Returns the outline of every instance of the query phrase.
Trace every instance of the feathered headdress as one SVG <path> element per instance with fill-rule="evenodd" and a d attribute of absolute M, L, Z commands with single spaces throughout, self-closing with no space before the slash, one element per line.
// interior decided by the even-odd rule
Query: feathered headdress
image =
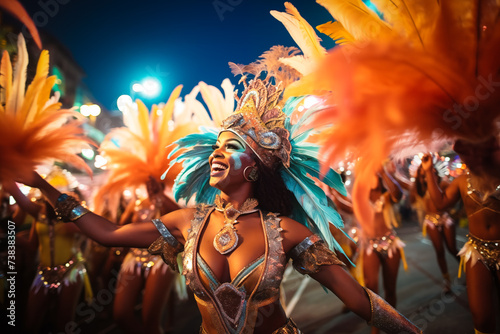
<path fill-rule="evenodd" d="M 325 96 L 328 107 L 314 116 L 313 127 L 331 125 L 321 136 L 322 154 L 330 166 L 343 157 L 346 151 L 352 152 L 361 158 L 353 191 L 355 212 L 361 221 L 370 222 L 373 216 L 368 200 L 370 180 L 381 163 L 395 150 L 397 139 L 407 135 L 415 143 L 428 143 L 441 138 L 453 139 L 462 138 L 472 141 L 480 141 L 498 132 L 495 120 L 499 116 L 500 91 L 495 87 L 500 80 L 500 27 L 498 2 L 473 0 L 467 1 L 442 0 L 402 1 L 372 0 L 382 14 L 383 20 L 360 0 L 323 0 L 317 1 L 328 9 L 337 22 L 329 25 L 330 35 L 346 43 L 333 49 L 317 66 L 314 72 L 302 78 L 299 83 L 285 92 L 290 96 L 317 94 Z"/>
<path fill-rule="evenodd" d="M 172 162 L 183 161 L 183 170 L 175 181 L 174 194 L 176 200 L 183 198 L 187 201 L 195 195 L 195 202 L 212 204 L 219 191 L 209 185 L 210 171 L 208 159 L 213 150 L 212 146 L 216 143 L 219 133 L 223 131 L 232 131 L 241 137 L 257 154 L 264 164 L 274 167 L 283 179 L 286 186 L 294 195 L 299 205 L 294 208 L 293 218 L 305 225 L 318 234 L 332 247 L 342 252 L 341 248 L 333 237 L 329 229 L 329 222 L 339 228 L 343 225 L 340 215 L 328 202 L 326 195 L 320 187 L 316 186 L 310 176 L 318 178 L 331 187 L 337 189 L 340 193 L 347 194 L 339 174 L 330 169 L 323 173 L 319 172 L 318 146 L 305 141 L 311 131 L 301 129 L 304 123 L 315 110 L 311 108 L 301 113 L 298 107 L 303 105 L 304 98 L 291 98 L 280 108 L 281 89 L 278 82 L 276 86 L 258 79 L 253 79 L 242 94 L 234 114 L 222 122 L 222 128 L 204 128 L 202 133 L 189 135 L 175 143 L 177 146 L 171 154 L 182 151 Z"/>
<path fill-rule="evenodd" d="M 153 105 L 150 112 L 142 101 L 138 100 L 133 104 L 126 105 L 124 113 L 124 127 L 114 129 L 106 136 L 99 149 L 102 156 L 107 160 L 106 167 L 109 171 L 108 180 L 99 190 L 95 197 L 96 212 L 102 212 L 105 208 L 109 209 L 112 215 L 116 213 L 122 191 L 128 188 L 135 189 L 145 185 L 151 176 L 160 181 L 163 172 L 168 168 L 170 161 L 167 157 L 171 150 L 168 146 L 173 142 L 189 133 L 196 132 L 199 123 L 194 121 L 192 117 L 184 117 L 178 116 L 175 122 L 173 117 L 175 103 L 181 92 L 182 86 L 177 86 L 164 106 Z M 166 185 L 171 186 L 180 169 L 180 165 L 174 165 L 163 180 Z"/>
<path fill-rule="evenodd" d="M 0 107 L 0 132 L 2 136 L 0 143 L 0 179 L 13 179 L 27 175 L 38 165 L 60 161 L 69 163 L 91 174 L 91 170 L 78 154 L 85 148 L 89 147 L 90 140 L 83 136 L 83 131 L 80 127 L 83 117 L 72 109 L 61 109 L 57 94 L 50 98 L 51 90 L 56 80 L 55 76 L 48 77 L 49 67 L 49 56 L 48 51 L 42 50 L 39 60 L 35 76 L 25 92 L 26 76 L 26 71 L 28 64 L 28 56 L 23 36 L 19 34 L 18 43 L 18 57 L 13 71 L 8 52 L 4 51 L 0 67 L 1 102 Z"/>

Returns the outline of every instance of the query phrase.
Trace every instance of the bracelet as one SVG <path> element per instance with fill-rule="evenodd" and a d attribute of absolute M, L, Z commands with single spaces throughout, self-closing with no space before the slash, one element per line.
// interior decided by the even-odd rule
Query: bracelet
<path fill-rule="evenodd" d="M 73 222 L 81 217 L 86 214 L 91 212 L 85 207 L 75 198 L 66 194 L 62 194 L 58 198 L 54 210 L 58 219 L 67 222 Z"/>

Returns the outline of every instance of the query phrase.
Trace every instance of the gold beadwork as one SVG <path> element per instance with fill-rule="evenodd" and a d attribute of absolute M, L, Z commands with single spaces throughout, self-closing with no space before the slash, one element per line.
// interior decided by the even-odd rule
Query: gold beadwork
<path fill-rule="evenodd" d="M 246 142 L 261 161 L 268 167 L 274 167 L 276 163 L 281 161 L 285 167 L 289 167 L 291 147 L 289 139 L 289 133 L 284 127 L 286 114 L 282 112 L 279 101 L 282 91 L 279 83 L 276 85 L 267 84 L 258 79 L 253 79 L 246 88 L 238 102 L 237 108 L 234 114 L 224 120 L 222 124 L 223 130 L 232 132 L 240 137 Z"/>
<path fill-rule="evenodd" d="M 225 220 L 224 225 L 214 238 L 213 244 L 215 249 L 222 254 L 228 254 L 237 247 L 239 238 L 234 227 L 234 225 L 239 222 L 236 220 L 240 215 L 253 213 L 259 210 L 254 208 L 258 205 L 258 201 L 256 199 L 252 198 L 247 199 L 243 204 L 240 210 L 235 209 L 231 203 L 225 203 L 219 195 L 215 198 L 216 210 L 224 213 Z"/>

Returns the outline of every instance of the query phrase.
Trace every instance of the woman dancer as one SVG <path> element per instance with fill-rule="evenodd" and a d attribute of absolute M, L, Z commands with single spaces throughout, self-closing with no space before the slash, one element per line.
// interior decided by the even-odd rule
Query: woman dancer
<path fill-rule="evenodd" d="M 383 168 L 374 179 L 374 184 L 370 191 L 370 203 L 372 204 L 374 213 L 373 224 L 371 229 L 364 227 L 362 231 L 361 244 L 361 263 L 357 262 L 362 266 L 365 286 L 374 292 L 378 292 L 380 271 L 382 270 L 383 285 L 385 293 L 383 297 L 395 308 L 397 299 L 396 292 L 396 283 L 401 259 L 403 259 L 404 267 L 406 271 L 406 263 L 403 250 L 404 244 L 396 235 L 394 228 L 399 226 L 393 206 L 401 200 L 402 196 L 402 192 L 398 183 Z M 378 329 L 373 328 L 371 333 L 378 333 Z"/>
<path fill-rule="evenodd" d="M 468 173 L 460 176 L 453 180 L 445 190 L 440 189 L 432 167 L 432 159 L 429 154 L 423 157 L 422 167 L 425 171 L 429 193 L 437 209 L 443 210 L 454 204 L 462 198 L 469 222 L 469 240 L 458 253 L 461 257 L 460 270 L 464 269 L 466 276 L 469 305 L 473 318 L 476 333 L 494 333 L 496 329 L 495 318 L 499 311 L 495 309 L 495 298 L 500 297 L 500 196 L 500 175 L 495 176 L 500 166 L 498 155 L 500 145 L 497 137 L 493 137 L 489 140 L 481 143 L 469 143 L 459 140 L 454 147 L 462 160 L 468 167 Z M 498 294 L 494 296 L 495 286 Z"/>
<path fill-rule="evenodd" d="M 51 206 L 44 200 L 35 203 L 22 194 L 15 184 L 6 183 L 5 186 L 22 209 L 35 218 L 32 224 L 30 236 L 30 243 L 33 247 L 38 248 L 39 262 L 36 275 L 29 291 L 25 324 L 28 333 L 38 333 L 44 324 L 44 320 L 50 315 L 48 325 L 59 332 L 64 332 L 67 324 L 74 320 L 75 310 L 83 288 L 85 285 L 87 301 L 92 298 L 89 280 L 86 271 L 84 259 L 80 250 L 80 246 L 82 242 L 82 237 L 76 225 L 58 220 Z M 60 182 L 53 179 L 64 179 L 63 172 L 56 169 L 46 178 L 52 182 Z"/>
<path fill-rule="evenodd" d="M 417 173 L 414 184 L 410 191 L 410 198 L 414 204 L 417 200 L 422 204 L 425 215 L 422 224 L 424 238 L 428 234 L 432 242 L 433 247 L 435 251 L 439 267 L 443 278 L 444 292 L 451 292 L 451 280 L 446 261 L 445 254 L 445 247 L 459 262 L 458 252 L 456 245 L 456 233 L 454 221 L 446 211 L 438 210 L 434 202 L 431 198 L 428 189 L 426 174 L 421 164 L 417 169 Z M 445 189 L 448 183 L 441 179 L 437 173 L 436 169 L 433 167 L 434 174 L 441 189 Z"/>
<path fill-rule="evenodd" d="M 319 165 L 315 157 L 317 149 L 299 150 L 297 146 L 305 136 L 300 137 L 279 104 L 280 88 L 255 79 L 248 86 L 239 102 L 235 113 L 224 121 L 222 132 L 207 131 L 202 134 L 189 136 L 177 142 L 183 150 L 179 158 L 184 159 L 183 170 L 177 178 L 176 197 L 189 198 L 196 193 L 196 201 L 211 203 L 214 199 L 215 205 L 200 204 L 197 208 L 181 209 L 168 214 L 150 224 L 134 223 L 119 227 L 88 211 L 73 198 L 62 195 L 36 174 L 25 182 L 41 189 L 51 201 L 59 215 L 75 222 L 87 234 L 101 243 L 144 247 L 151 243 L 150 250 L 153 254 L 160 254 L 172 267 L 177 269 L 177 252 L 184 251 L 183 272 L 196 297 L 203 321 L 201 331 L 208 333 L 236 332 L 241 333 L 299 333 L 291 318 L 287 319 L 279 301 L 279 288 L 287 258 L 293 258 L 296 270 L 310 275 L 333 292 L 353 311 L 375 326 L 390 332 L 420 332 L 417 328 L 374 293 L 361 287 L 344 269 L 341 263 L 318 234 L 334 245 L 327 226 L 328 221 L 337 222 L 337 213 L 326 205 L 325 194 L 310 181 L 297 164 L 310 156 L 306 166 L 309 174 L 318 178 Z M 329 185 L 341 189 L 337 174 L 332 171 L 324 175 Z M 311 229 L 289 217 L 294 209 L 297 219 L 309 217 L 308 223 Z M 291 112 L 298 101 L 296 100 L 283 108 Z"/>

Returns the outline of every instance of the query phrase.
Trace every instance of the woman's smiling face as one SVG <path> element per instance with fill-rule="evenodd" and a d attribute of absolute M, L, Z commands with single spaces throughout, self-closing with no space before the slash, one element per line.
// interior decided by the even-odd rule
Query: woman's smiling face
<path fill-rule="evenodd" d="M 217 142 L 214 146 L 214 151 L 209 158 L 209 163 L 211 167 L 210 176 L 210 185 L 216 188 L 223 190 L 229 186 L 236 186 L 244 182 L 248 182 L 244 177 L 243 173 L 246 167 L 255 165 L 253 154 L 251 150 L 240 137 L 229 131 L 224 131 L 219 136 Z"/>

